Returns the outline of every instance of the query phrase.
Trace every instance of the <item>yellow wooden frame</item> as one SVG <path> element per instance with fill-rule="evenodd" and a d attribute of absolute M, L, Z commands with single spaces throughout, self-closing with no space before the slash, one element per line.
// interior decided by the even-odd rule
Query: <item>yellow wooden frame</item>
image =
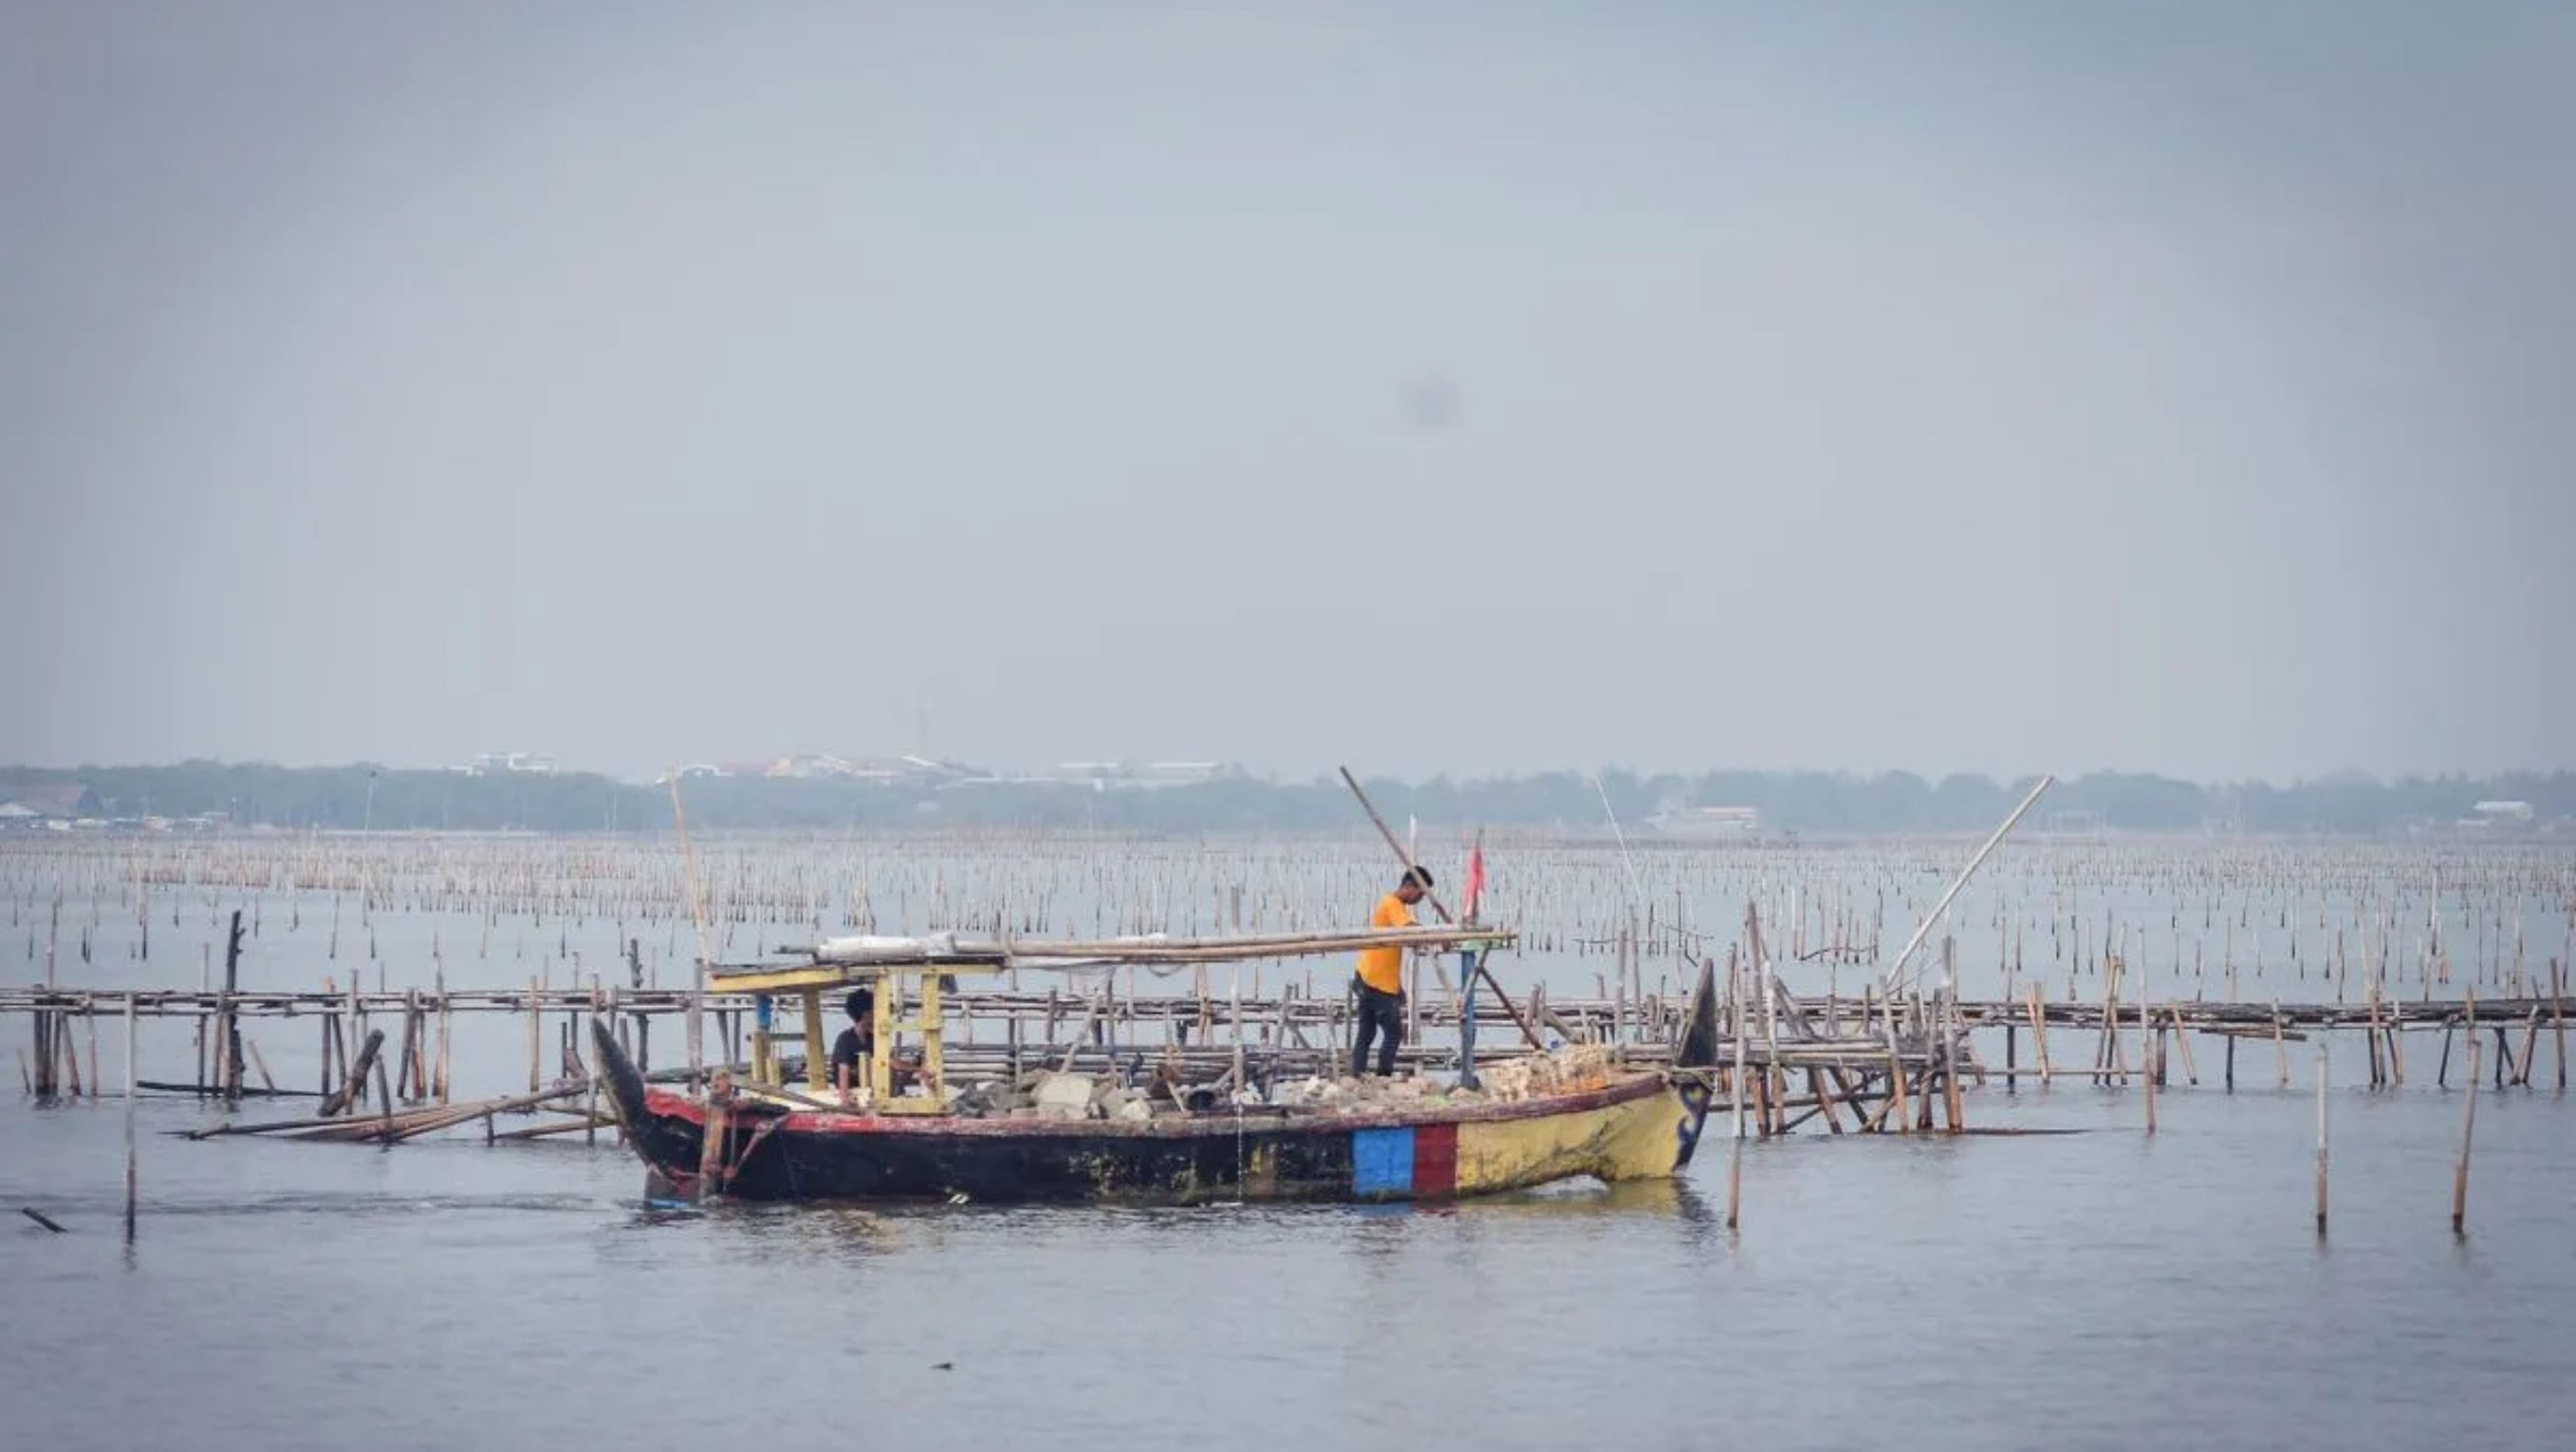
<path fill-rule="evenodd" d="M 828 1056 L 824 1047 L 823 1028 L 823 991 L 819 986 L 802 990 L 806 1060 L 806 1078 L 808 1088 L 818 1092 L 827 1088 L 830 1082 Z"/>
<path fill-rule="evenodd" d="M 944 1056 L 944 979 L 962 974 L 998 975 L 1004 968 L 998 963 L 924 962 L 856 965 L 805 965 L 720 975 L 718 991 L 747 992 L 772 1000 L 773 1027 L 753 1034 L 751 1079 L 756 1087 L 783 1088 L 776 1048 L 775 999 L 792 994 L 802 1002 L 807 1089 L 820 1095 L 833 1085 L 825 1039 L 825 993 L 834 988 L 863 985 L 875 987 L 874 1042 L 868 1073 L 873 1112 L 886 1115 L 934 1115 L 948 1112 Z M 917 1035 L 923 1048 L 922 1080 L 928 1092 L 920 1098 L 898 1097 L 892 1090 L 897 1035 L 907 1032 Z M 908 998 L 918 998 L 917 1014 L 899 1017 L 896 1004 Z"/>
<path fill-rule="evenodd" d="M 884 974 L 875 1001 L 875 1038 L 871 1061 L 872 1109 L 880 1115 L 946 1114 L 949 1105 L 944 1078 L 943 1013 L 941 983 L 944 969 L 926 965 L 894 968 Z M 927 1093 L 918 1099 L 896 1096 L 892 1082 L 897 1035 L 907 1030 L 917 1033 L 923 1046 L 922 1080 Z M 917 985 L 919 1012 L 912 1018 L 897 1018 L 895 1005 Z"/>
<path fill-rule="evenodd" d="M 751 1044 L 750 1078 L 755 1087 L 780 1088 L 780 1075 L 773 1042 L 776 1006 L 771 995 L 761 994 L 754 997 L 756 1003 Z"/>

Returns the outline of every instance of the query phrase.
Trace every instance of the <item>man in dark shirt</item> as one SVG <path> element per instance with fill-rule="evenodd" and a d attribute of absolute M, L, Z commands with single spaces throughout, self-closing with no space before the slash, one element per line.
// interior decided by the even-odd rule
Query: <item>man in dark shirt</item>
<path fill-rule="evenodd" d="M 836 1040 L 831 1057 L 834 1081 L 844 1107 L 855 1107 L 858 1089 L 872 1087 L 872 1065 L 875 1046 L 874 989 L 864 987 L 854 990 L 846 999 L 846 1010 L 853 1023 Z M 899 1095 L 919 1077 L 920 1069 L 917 1057 L 909 1061 L 899 1060 L 891 1065 L 891 1089 Z"/>
<path fill-rule="evenodd" d="M 855 1089 L 868 1082 L 874 1045 L 874 994 L 872 989 L 862 987 L 853 991 L 846 1000 L 846 1010 L 853 1024 L 841 1032 L 835 1043 L 831 1058 L 835 1083 L 844 1106 L 853 1105 Z"/>

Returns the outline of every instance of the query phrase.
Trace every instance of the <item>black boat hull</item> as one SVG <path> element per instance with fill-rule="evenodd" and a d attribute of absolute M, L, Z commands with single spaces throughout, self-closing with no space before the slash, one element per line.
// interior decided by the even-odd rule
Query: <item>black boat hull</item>
<path fill-rule="evenodd" d="M 720 1194 L 747 1200 L 933 1201 L 1185 1204 L 1242 1200 L 1439 1200 L 1587 1175 L 1606 1180 L 1668 1177 L 1687 1161 L 1708 1103 L 1695 1084 L 1652 1074 L 1629 1074 L 1588 1092 L 1400 1117 L 1253 1110 L 1165 1116 L 1143 1123 L 897 1116 L 781 1109 L 767 1102 L 682 1096 L 649 1088 L 606 1032 L 594 1035 L 610 1098 L 636 1152 L 683 1195 Z"/>

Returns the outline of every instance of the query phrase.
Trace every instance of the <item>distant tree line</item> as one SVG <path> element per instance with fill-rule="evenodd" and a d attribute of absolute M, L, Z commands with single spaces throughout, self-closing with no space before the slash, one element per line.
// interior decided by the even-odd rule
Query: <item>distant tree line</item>
<path fill-rule="evenodd" d="M 316 829 L 592 832 L 668 830 L 673 820 L 670 791 L 585 773 L 471 775 L 368 765 L 292 768 L 263 764 L 195 761 L 153 767 L 0 768 L 0 803 L 38 784 L 86 784 L 102 817 L 220 817 L 234 824 Z M 1997 823 L 2030 784 L 1960 774 L 1933 780 L 1911 773 L 1729 772 L 1642 775 L 1614 768 L 1595 775 L 1565 771 L 1489 779 L 1367 782 L 1372 798 L 1399 826 L 1407 815 L 1451 829 L 1478 826 L 1606 830 L 1603 795 L 1626 828 L 1644 833 L 1659 810 L 1691 806 L 1754 807 L 1766 834 L 1965 833 Z M 1147 789 L 1099 789 L 1072 783 L 871 784 L 846 780 L 723 777 L 688 780 L 684 802 L 693 827 L 724 829 L 875 829 L 909 826 L 1014 826 L 1156 832 L 1348 830 L 1360 819 L 1337 778 L 1290 782 L 1244 777 Z M 2461 819 L 2481 800 L 2527 801 L 2539 820 L 2576 817 L 2576 772 L 2380 779 L 2350 773 L 2280 787 L 2261 783 L 2202 785 L 2149 774 L 2098 773 L 2060 783 L 2042 803 L 2036 822 L 2158 832 L 2217 830 L 2277 834 L 2375 835 Z"/>

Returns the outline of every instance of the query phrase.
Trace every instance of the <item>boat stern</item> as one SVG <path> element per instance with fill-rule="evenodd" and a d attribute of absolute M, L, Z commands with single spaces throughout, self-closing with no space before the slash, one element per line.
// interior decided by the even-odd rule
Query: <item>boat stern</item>
<path fill-rule="evenodd" d="M 673 1096 L 655 1093 L 603 1021 L 592 1021 L 592 1039 L 603 1087 L 628 1143 L 653 1171 L 683 1195 L 694 1194 L 704 1140 L 703 1126 L 699 1118 L 683 1111 L 690 1106 Z"/>

